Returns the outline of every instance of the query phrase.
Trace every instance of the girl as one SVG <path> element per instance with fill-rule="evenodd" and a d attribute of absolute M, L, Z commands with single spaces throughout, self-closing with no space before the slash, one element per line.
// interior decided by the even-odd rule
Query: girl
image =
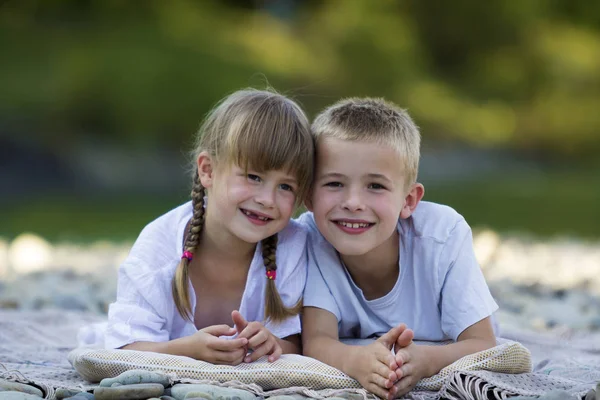
<path fill-rule="evenodd" d="M 117 299 L 109 308 L 109 321 L 105 336 L 105 347 L 149 351 L 187 356 L 217 364 L 236 364 L 253 361 L 266 354 L 271 362 L 284 353 L 300 353 L 300 311 L 306 275 L 306 232 L 290 219 L 295 208 L 303 199 L 312 178 L 314 146 L 306 116 L 298 105 L 284 96 L 271 92 L 249 89 L 236 92 L 222 100 L 208 115 L 199 131 L 193 156 L 194 169 L 191 201 L 165 214 L 145 227 L 119 271 Z"/>

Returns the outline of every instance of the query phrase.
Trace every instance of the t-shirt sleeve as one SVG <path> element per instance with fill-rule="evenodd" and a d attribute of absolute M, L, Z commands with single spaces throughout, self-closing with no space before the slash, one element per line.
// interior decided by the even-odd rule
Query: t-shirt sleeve
<path fill-rule="evenodd" d="M 164 296 L 160 293 L 160 286 L 153 277 L 143 273 L 143 269 L 135 260 L 127 259 L 119 270 L 116 302 L 110 305 L 108 315 L 108 324 L 105 334 L 105 348 L 114 349 L 139 341 L 160 342 L 169 341 L 169 333 L 166 327 L 166 321 L 163 309 L 165 305 L 159 303 Z"/>
<path fill-rule="evenodd" d="M 450 233 L 440 256 L 438 274 L 441 287 L 441 304 L 442 328 L 444 333 L 456 341 L 459 335 L 470 326 L 491 315 L 498 307 L 490 292 L 474 253 L 471 229 L 462 218 Z"/>
<path fill-rule="evenodd" d="M 307 280 L 304 292 L 304 307 L 314 307 L 326 310 L 334 314 L 339 322 L 341 319 L 341 312 L 327 283 L 327 277 L 334 279 L 339 279 L 333 275 L 333 270 L 328 270 L 328 268 L 339 267 L 339 258 L 334 250 L 331 246 L 327 246 L 319 240 L 312 240 L 309 234 L 308 253 L 308 269 Z"/>

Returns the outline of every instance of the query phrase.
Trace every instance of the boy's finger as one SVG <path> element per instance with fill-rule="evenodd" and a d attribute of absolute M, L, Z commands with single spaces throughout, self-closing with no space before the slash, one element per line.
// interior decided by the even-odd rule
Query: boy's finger
<path fill-rule="evenodd" d="M 384 350 L 385 351 L 380 351 L 376 352 L 376 357 L 379 362 L 383 364 L 389 369 L 393 371 L 399 367 L 397 363 L 396 359 L 392 353 Z"/>
<path fill-rule="evenodd" d="M 407 377 L 411 375 L 413 369 L 412 364 L 406 364 L 401 367 L 395 370 L 397 380 L 400 380 Z"/>
<path fill-rule="evenodd" d="M 393 383 L 397 380 L 396 378 L 395 369 L 393 370 L 389 368 L 388 363 L 387 365 L 385 361 L 381 362 L 381 361 L 375 366 L 374 373 L 375 373 L 382 377 L 383 379 L 391 381 Z"/>
<path fill-rule="evenodd" d="M 414 332 L 410 329 L 405 329 L 400 335 L 396 341 L 395 345 L 396 353 L 400 348 L 404 347 L 408 347 L 411 343 L 412 344 L 414 337 Z"/>
<path fill-rule="evenodd" d="M 365 388 L 370 392 L 383 399 L 388 399 L 389 393 L 389 391 L 382 387 L 374 383 L 369 383 Z"/>
<path fill-rule="evenodd" d="M 233 310 L 231 316 L 236 328 L 238 333 L 240 333 L 245 329 L 248 324 L 248 323 L 241 314 L 238 310 Z"/>
<path fill-rule="evenodd" d="M 395 360 L 398 366 L 398 367 L 402 367 L 403 365 L 411 361 L 410 353 L 406 351 L 401 349 L 396 353 Z"/>
<path fill-rule="evenodd" d="M 408 376 L 403 379 L 400 380 L 394 385 L 395 387 L 394 391 L 397 396 L 401 396 L 407 393 L 412 389 L 413 385 L 413 380 L 411 376 Z"/>
<path fill-rule="evenodd" d="M 406 328 L 406 324 L 401 324 L 396 326 L 391 329 L 386 333 L 376 340 L 384 345 L 391 350 L 394 344 L 400 335 Z"/>

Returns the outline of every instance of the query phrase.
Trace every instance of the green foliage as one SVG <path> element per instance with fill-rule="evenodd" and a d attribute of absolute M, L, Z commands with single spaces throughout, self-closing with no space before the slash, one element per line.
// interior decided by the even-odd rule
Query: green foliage
<path fill-rule="evenodd" d="M 35 140 L 59 150 L 73 146 L 85 135 L 98 136 L 125 145 L 182 147 L 208 110 L 222 95 L 244 86 L 266 86 L 266 81 L 281 91 L 297 96 L 311 114 L 342 96 L 384 96 L 410 109 L 426 137 L 455 139 L 483 146 L 501 145 L 574 158 L 593 158 L 600 147 L 600 23 L 600 6 L 596 2 L 543 0 L 520 2 L 462 0 L 457 2 L 340 0 L 324 2 L 298 2 L 287 20 L 255 5 L 260 3 L 176 0 L 167 2 L 157 0 L 144 2 L 97 1 L 7 2 L 0 9 L 0 47 L 4 56 L 0 68 L 0 115 L 5 130 L 17 135 L 35 131 Z"/>

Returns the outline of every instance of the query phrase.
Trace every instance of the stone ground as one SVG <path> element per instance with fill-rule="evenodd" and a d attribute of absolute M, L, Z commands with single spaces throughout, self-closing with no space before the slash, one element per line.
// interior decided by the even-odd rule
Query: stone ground
<path fill-rule="evenodd" d="M 475 251 L 491 290 L 500 306 L 497 316 L 501 326 L 543 330 L 600 331 L 600 242 L 587 242 L 570 238 L 539 240 L 524 236 L 504 236 L 488 230 L 474 232 L 474 243 Z M 35 235 L 23 234 L 10 242 L 0 239 L 0 308 L 31 310 L 55 308 L 105 313 L 108 306 L 115 298 L 118 266 L 128 253 L 131 243 L 98 242 L 86 245 L 68 243 L 52 244 Z"/>

